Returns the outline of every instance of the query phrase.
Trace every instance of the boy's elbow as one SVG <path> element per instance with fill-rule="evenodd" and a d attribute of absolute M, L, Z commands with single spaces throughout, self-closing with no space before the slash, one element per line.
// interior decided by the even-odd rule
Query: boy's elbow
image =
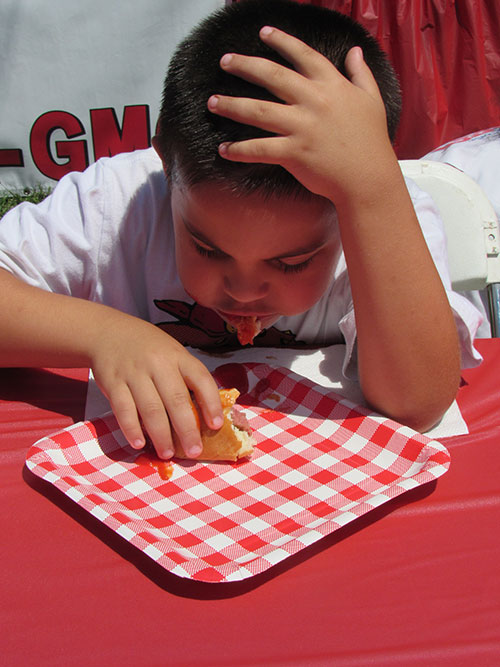
<path fill-rule="evenodd" d="M 456 398 L 460 385 L 461 375 L 459 362 L 454 369 L 449 369 L 449 372 L 444 374 L 441 383 L 437 378 L 435 390 L 433 390 L 433 378 L 429 380 L 430 387 L 428 392 L 420 402 L 416 399 L 416 408 L 407 425 L 419 432 L 425 432 L 434 427 L 441 420 Z"/>
<path fill-rule="evenodd" d="M 435 402 L 431 404 L 415 404 L 406 408 L 392 409 L 382 409 L 372 406 L 387 417 L 420 433 L 424 433 L 434 427 L 442 418 L 453 402 L 454 397 L 449 400 Z"/>
<path fill-rule="evenodd" d="M 432 407 L 420 411 L 416 411 L 412 414 L 408 415 L 408 417 L 395 420 L 420 433 L 424 433 L 437 425 L 453 402 L 451 401 L 442 407 L 433 405 Z"/>
<path fill-rule="evenodd" d="M 460 382 L 460 374 L 458 377 L 450 380 L 440 387 L 432 387 L 432 380 L 429 381 L 428 391 L 414 391 L 409 387 L 407 391 L 403 391 L 396 399 L 383 401 L 372 401 L 367 397 L 368 403 L 377 411 L 389 418 L 423 434 L 432 428 L 440 421 L 455 399 L 457 394 Z"/>

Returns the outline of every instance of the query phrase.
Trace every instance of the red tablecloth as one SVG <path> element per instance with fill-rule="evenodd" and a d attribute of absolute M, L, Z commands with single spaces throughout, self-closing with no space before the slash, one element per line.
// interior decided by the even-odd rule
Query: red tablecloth
<path fill-rule="evenodd" d="M 0 500 L 2 511 L 2 595 L 0 655 L 4 665 L 348 665 L 497 665 L 500 650 L 500 340 L 478 342 L 486 361 L 480 368 L 464 373 L 467 384 L 460 389 L 459 402 L 472 433 L 443 440 L 451 454 L 451 469 L 436 482 L 410 492 L 372 512 L 260 576 L 235 584 L 200 584 L 172 576 L 31 474 L 23 466 L 28 447 L 36 440 L 83 417 L 86 371 L 0 370 Z"/>

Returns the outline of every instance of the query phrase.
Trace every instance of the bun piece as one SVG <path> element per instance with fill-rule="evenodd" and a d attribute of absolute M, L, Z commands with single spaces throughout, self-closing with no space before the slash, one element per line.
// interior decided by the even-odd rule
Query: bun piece
<path fill-rule="evenodd" d="M 236 409 L 234 405 L 240 393 L 236 388 L 219 390 L 223 410 L 224 420 L 222 427 L 218 430 L 212 430 L 205 424 L 201 411 L 194 400 L 193 409 L 199 422 L 203 450 L 196 460 L 217 460 L 236 461 L 240 458 L 251 455 L 255 442 L 249 425 L 244 414 Z M 175 456 L 179 458 L 188 458 L 185 454 L 174 433 Z"/>

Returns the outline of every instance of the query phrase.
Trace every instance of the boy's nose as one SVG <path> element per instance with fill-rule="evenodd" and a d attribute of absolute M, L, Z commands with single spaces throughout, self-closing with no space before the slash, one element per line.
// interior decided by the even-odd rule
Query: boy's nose
<path fill-rule="evenodd" d="M 241 273 L 235 273 L 233 274 L 224 276 L 224 290 L 234 301 L 243 304 L 247 304 L 261 299 L 267 295 L 269 291 L 269 283 L 262 281 L 262 278 L 254 274 L 245 275 Z"/>

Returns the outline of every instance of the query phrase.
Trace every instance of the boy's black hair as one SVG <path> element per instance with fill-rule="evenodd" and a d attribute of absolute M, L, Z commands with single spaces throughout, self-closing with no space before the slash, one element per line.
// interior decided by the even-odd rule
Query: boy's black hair
<path fill-rule="evenodd" d="M 212 114 L 207 109 L 207 99 L 214 93 L 226 95 L 276 100 L 268 91 L 223 71 L 218 63 L 223 54 L 230 52 L 264 57 L 290 67 L 275 51 L 263 44 L 258 34 L 261 27 L 269 24 L 297 37 L 325 56 L 345 75 L 344 61 L 349 48 L 358 45 L 362 47 L 364 58 L 375 77 L 385 104 L 389 136 L 393 141 L 401 109 L 400 89 L 394 70 L 376 40 L 360 25 L 349 17 L 332 10 L 288 0 L 241 0 L 217 11 L 201 22 L 179 46 L 172 58 L 165 82 L 156 138 L 170 181 L 174 181 L 180 172 L 185 183 L 191 186 L 204 182 L 224 183 L 236 193 L 248 194 L 257 191 L 265 195 L 305 196 L 308 192 L 290 173 L 280 166 L 231 162 L 218 156 L 218 145 L 224 141 L 236 141 L 270 135 L 265 131 Z"/>

